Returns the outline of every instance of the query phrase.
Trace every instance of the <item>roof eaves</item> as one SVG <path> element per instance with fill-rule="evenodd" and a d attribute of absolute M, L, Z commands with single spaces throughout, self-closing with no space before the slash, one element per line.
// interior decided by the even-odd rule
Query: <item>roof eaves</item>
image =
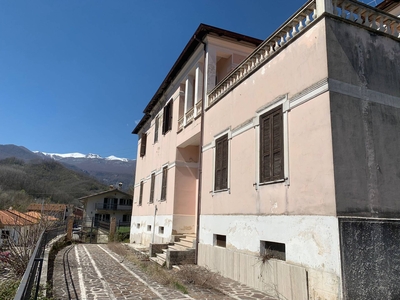
<path fill-rule="evenodd" d="M 381 10 L 388 11 L 395 7 L 396 6 L 400 4 L 400 0 L 385 0 L 375 7 Z"/>
<path fill-rule="evenodd" d="M 151 112 L 173 80 L 174 80 L 187 61 L 203 40 L 206 35 L 210 34 L 214 34 L 218 36 L 224 36 L 241 42 L 245 42 L 257 46 L 262 42 L 262 40 L 230 31 L 219 28 L 201 23 L 185 47 L 156 92 L 145 108 L 143 112 L 145 114 L 137 125 L 132 132 L 132 134 L 138 134 L 140 130 L 144 125 L 151 117 Z"/>

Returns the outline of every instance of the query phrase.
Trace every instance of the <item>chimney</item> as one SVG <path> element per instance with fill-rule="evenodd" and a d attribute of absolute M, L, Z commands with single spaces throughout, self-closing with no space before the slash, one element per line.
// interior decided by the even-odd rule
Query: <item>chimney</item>
<path fill-rule="evenodd" d="M 110 185 L 109 188 L 112 189 L 115 187 L 112 185 Z"/>
<path fill-rule="evenodd" d="M 119 189 L 121 189 L 123 184 L 122 182 L 119 182 Z"/>

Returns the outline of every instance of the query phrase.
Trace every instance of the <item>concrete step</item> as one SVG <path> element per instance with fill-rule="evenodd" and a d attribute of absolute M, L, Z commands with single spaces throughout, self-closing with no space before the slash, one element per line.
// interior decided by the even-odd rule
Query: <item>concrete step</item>
<path fill-rule="evenodd" d="M 169 246 L 169 249 L 174 250 L 181 251 L 185 251 L 189 248 L 183 246 L 177 245 L 177 244 L 176 242 L 173 246 Z"/>
<path fill-rule="evenodd" d="M 179 242 L 183 242 L 190 243 L 193 245 L 193 242 L 196 240 L 191 238 L 185 237 L 187 238 L 181 238 Z"/>
<path fill-rule="evenodd" d="M 183 240 L 180 241 L 175 243 L 174 245 L 176 245 L 186 248 L 193 248 L 193 244 L 192 242 L 182 241 Z"/>
<path fill-rule="evenodd" d="M 185 234 L 186 239 L 194 239 L 195 241 L 196 237 L 196 234 L 192 233 L 194 234 Z"/>
<path fill-rule="evenodd" d="M 160 265 L 160 266 L 164 266 L 165 264 L 165 259 L 162 258 L 158 256 L 154 257 L 150 257 L 150 260 Z"/>

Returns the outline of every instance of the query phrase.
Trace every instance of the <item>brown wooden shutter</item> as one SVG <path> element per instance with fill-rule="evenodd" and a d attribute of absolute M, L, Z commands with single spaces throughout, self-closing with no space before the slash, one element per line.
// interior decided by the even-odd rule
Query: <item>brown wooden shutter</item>
<path fill-rule="evenodd" d="M 277 108 L 260 116 L 260 182 L 265 182 L 282 179 L 284 178 L 283 161 L 283 119 L 282 106 Z"/>
<path fill-rule="evenodd" d="M 155 175 L 153 172 L 151 175 L 151 182 L 150 193 L 150 197 L 149 202 L 152 203 L 154 202 L 154 195 L 155 179 Z"/>
<path fill-rule="evenodd" d="M 228 136 L 227 134 L 216 140 L 216 144 L 215 169 L 215 190 L 220 190 L 227 189 L 228 185 Z"/>
<path fill-rule="evenodd" d="M 273 170 L 272 175 L 272 180 L 282 179 L 283 177 L 283 124 L 282 111 L 281 109 L 275 112 L 272 119 L 273 133 L 272 149 L 273 153 L 272 170 Z"/>
<path fill-rule="evenodd" d="M 167 131 L 167 126 L 168 114 L 168 110 L 166 105 L 163 109 L 163 117 L 162 132 L 163 136 Z"/>
<path fill-rule="evenodd" d="M 163 124 L 162 133 L 163 135 L 167 132 L 172 129 L 172 125 L 173 107 L 173 102 L 172 100 L 164 107 L 163 112 Z"/>
<path fill-rule="evenodd" d="M 139 201 L 139 204 L 137 205 L 141 206 L 142 205 L 143 191 L 143 184 L 144 184 L 142 180 L 140 183 Z"/>
<path fill-rule="evenodd" d="M 147 136 L 147 134 L 146 133 L 142 133 L 141 138 L 140 156 L 141 157 L 145 156 L 146 152 Z"/>
<path fill-rule="evenodd" d="M 158 140 L 159 123 L 159 117 L 157 116 L 155 120 L 155 125 L 154 138 L 154 142 L 155 144 Z"/>
<path fill-rule="evenodd" d="M 166 165 L 164 168 L 163 166 L 162 179 L 161 196 L 161 200 L 166 200 L 167 186 L 167 182 L 168 168 Z"/>
<path fill-rule="evenodd" d="M 173 110 L 173 101 L 171 100 L 168 105 L 169 105 L 168 112 L 169 110 L 169 113 L 168 118 L 169 116 L 168 125 L 168 130 L 172 130 L 172 126 Z"/>

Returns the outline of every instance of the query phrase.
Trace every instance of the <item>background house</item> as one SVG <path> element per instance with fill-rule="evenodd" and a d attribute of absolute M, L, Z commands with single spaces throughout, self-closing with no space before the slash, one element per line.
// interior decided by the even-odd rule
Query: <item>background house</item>
<path fill-rule="evenodd" d="M 116 217 L 116 226 L 130 226 L 131 222 L 132 202 L 132 196 L 116 188 L 110 188 L 110 190 L 105 191 L 80 198 L 78 199 L 83 203 L 84 207 L 83 218 L 84 226 L 90 227 L 92 224 L 97 226 L 99 222 L 110 223 L 111 217 Z"/>
<path fill-rule="evenodd" d="M 30 230 L 39 223 L 38 219 L 32 216 L 19 212 L 15 210 L 10 209 L 8 210 L 0 210 L 0 246 L 7 248 L 11 242 L 14 245 L 18 245 L 27 239 L 29 235 Z"/>

